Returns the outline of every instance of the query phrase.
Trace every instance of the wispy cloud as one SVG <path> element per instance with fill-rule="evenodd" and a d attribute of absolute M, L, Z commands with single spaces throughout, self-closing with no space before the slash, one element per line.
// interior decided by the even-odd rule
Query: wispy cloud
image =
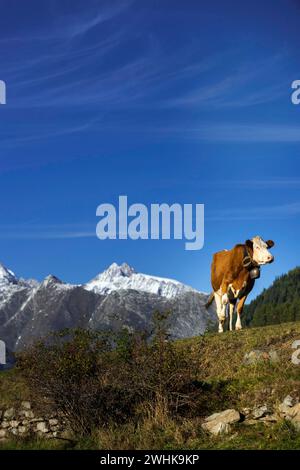
<path fill-rule="evenodd" d="M 89 224 L 55 224 L 51 225 L 33 224 L 28 224 L 22 225 L 4 225 L 0 226 L 0 239 L 25 240 L 50 240 L 63 239 L 96 238 L 96 224 L 94 227 Z"/>
<path fill-rule="evenodd" d="M 228 73 L 223 71 L 212 78 L 210 83 L 206 85 L 200 85 L 182 96 L 167 101 L 166 105 L 172 107 L 195 107 L 200 108 L 204 106 L 217 107 L 243 107 L 256 105 L 275 100 L 282 96 L 286 93 L 286 80 L 282 80 L 278 85 L 278 77 L 272 77 L 272 70 L 276 70 L 281 69 L 284 65 L 286 57 L 286 53 L 282 53 L 252 62 L 238 61 L 236 67 Z M 271 80 L 267 85 L 263 85 L 263 79 L 267 74 L 271 76 Z"/>
<path fill-rule="evenodd" d="M 261 206 L 226 209 L 213 213 L 210 213 L 206 218 L 206 220 L 214 222 L 221 221 L 234 221 L 267 220 L 271 220 L 284 219 L 297 216 L 300 214 L 300 202 L 294 202 L 292 203 L 277 205 Z"/>
<path fill-rule="evenodd" d="M 277 124 L 267 123 L 263 123 L 240 124 L 233 122 L 231 123 L 199 126 L 199 129 L 190 129 L 187 133 L 187 135 L 194 139 L 212 141 L 226 142 L 269 143 L 281 143 L 279 142 L 287 143 L 300 142 L 300 125 Z"/>

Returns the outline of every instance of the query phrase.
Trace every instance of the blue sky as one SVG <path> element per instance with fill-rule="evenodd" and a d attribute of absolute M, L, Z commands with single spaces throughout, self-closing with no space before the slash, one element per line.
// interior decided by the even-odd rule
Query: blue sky
<path fill-rule="evenodd" d="M 275 263 L 264 268 L 261 279 L 256 284 L 254 294 L 270 284 L 276 276 L 299 264 L 300 200 L 300 107 L 291 103 L 291 83 L 300 77 L 299 46 L 300 2 L 295 0 L 251 1 L 126 1 L 32 1 L 2 0 L 0 6 L 0 79 L 7 83 L 7 104 L 0 107 L 0 260 L 21 276 L 41 279 L 51 272 L 69 282 L 85 282 L 113 262 L 127 262 L 139 271 L 178 279 L 201 290 L 210 290 L 210 265 L 212 253 L 256 235 L 275 240 Z M 96 207 L 104 202 L 116 203 L 120 194 L 126 194 L 130 203 L 205 203 L 205 247 L 200 251 L 185 251 L 183 241 L 101 241 L 96 238 Z"/>

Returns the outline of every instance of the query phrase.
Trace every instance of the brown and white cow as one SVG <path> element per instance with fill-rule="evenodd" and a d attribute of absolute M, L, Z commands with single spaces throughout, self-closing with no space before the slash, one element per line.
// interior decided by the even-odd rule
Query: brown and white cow
<path fill-rule="evenodd" d="M 233 317 L 235 305 L 236 307 L 237 318 L 235 327 L 236 331 L 242 329 L 241 320 L 241 316 L 246 299 L 253 287 L 256 279 L 260 276 L 260 266 L 265 264 L 272 263 L 274 259 L 268 249 L 274 246 L 273 240 L 264 241 L 259 235 L 251 239 L 242 244 L 238 244 L 230 250 L 224 250 L 214 254 L 211 269 L 211 283 L 213 288 L 213 292 L 208 301 L 207 306 L 211 304 L 215 298 L 219 325 L 219 332 L 223 332 L 224 324 L 226 317 L 226 308 L 229 303 L 229 329 L 233 330 Z"/>

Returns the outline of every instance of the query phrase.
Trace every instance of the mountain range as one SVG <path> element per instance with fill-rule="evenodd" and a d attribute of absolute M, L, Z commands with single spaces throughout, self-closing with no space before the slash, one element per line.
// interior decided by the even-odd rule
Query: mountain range
<path fill-rule="evenodd" d="M 153 312 L 157 311 L 164 312 L 169 311 L 168 332 L 173 339 L 190 337 L 203 334 L 205 330 L 216 322 L 216 315 L 213 306 L 206 310 L 205 304 L 209 296 L 175 280 L 162 278 L 139 273 L 125 263 L 121 265 L 113 263 L 109 268 L 84 285 L 76 285 L 65 283 L 53 275 L 49 275 L 41 282 L 19 278 L 10 270 L 0 264 L 0 338 L 5 341 L 8 348 L 14 351 L 22 349 L 36 339 L 45 336 L 50 332 L 66 328 L 82 327 L 97 330 L 118 330 L 125 327 L 131 330 L 150 330 Z"/>

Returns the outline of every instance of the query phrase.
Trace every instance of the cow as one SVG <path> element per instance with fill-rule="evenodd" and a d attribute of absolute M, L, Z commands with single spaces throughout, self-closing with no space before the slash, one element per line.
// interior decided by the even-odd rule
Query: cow
<path fill-rule="evenodd" d="M 264 241 L 260 236 L 256 236 L 250 240 L 246 240 L 245 244 L 237 244 L 230 250 L 225 250 L 214 253 L 211 268 L 211 282 L 213 290 L 207 303 L 207 307 L 215 300 L 219 324 L 218 332 L 224 332 L 224 325 L 226 317 L 226 309 L 229 304 L 229 328 L 231 332 L 233 328 L 233 316 L 236 305 L 236 310 L 237 318 L 235 326 L 236 330 L 242 330 L 241 317 L 245 302 L 254 285 L 255 281 L 260 275 L 260 266 L 274 262 L 274 258 L 268 250 L 275 245 L 272 240 Z"/>

